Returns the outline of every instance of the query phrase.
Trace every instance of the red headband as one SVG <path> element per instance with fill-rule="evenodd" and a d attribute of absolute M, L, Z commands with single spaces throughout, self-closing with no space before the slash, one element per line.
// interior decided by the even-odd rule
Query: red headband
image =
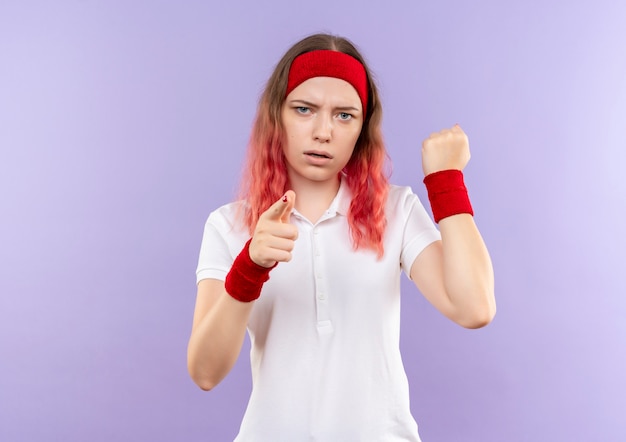
<path fill-rule="evenodd" d="M 364 67 L 358 60 L 347 54 L 338 51 L 328 50 L 314 50 L 300 55 L 294 59 L 290 68 L 287 87 L 285 95 L 286 96 L 299 85 L 310 78 L 317 77 L 332 77 L 341 79 L 351 84 L 357 92 L 361 100 L 364 118 L 366 113 L 368 100 L 368 89 L 366 73 Z"/>

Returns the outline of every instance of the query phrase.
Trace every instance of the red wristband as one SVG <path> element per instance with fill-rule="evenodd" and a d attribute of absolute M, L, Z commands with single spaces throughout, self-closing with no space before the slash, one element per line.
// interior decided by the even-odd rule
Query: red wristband
<path fill-rule="evenodd" d="M 239 255 L 235 259 L 231 268 L 225 279 L 225 288 L 228 294 L 235 299 L 244 302 L 250 302 L 256 300 L 260 295 L 263 284 L 269 279 L 269 272 L 278 264 L 276 263 L 273 267 L 267 268 L 259 265 L 252 261 L 249 255 L 249 250 L 251 239 L 247 241 Z"/>
<path fill-rule="evenodd" d="M 428 175 L 423 179 L 426 186 L 435 222 L 437 223 L 442 219 L 456 214 L 467 213 L 473 216 L 474 214 L 463 178 L 463 173 L 459 170 L 452 169 L 435 172 Z"/>

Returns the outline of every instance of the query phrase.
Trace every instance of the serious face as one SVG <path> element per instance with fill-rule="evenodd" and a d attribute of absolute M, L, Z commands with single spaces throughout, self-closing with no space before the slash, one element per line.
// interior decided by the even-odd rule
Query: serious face
<path fill-rule="evenodd" d="M 338 174 L 346 165 L 350 159 L 363 124 L 363 111 L 360 98 L 353 86 L 344 80 L 330 77 L 314 77 L 305 81 L 291 91 L 286 98 L 281 111 L 282 121 L 285 133 L 283 145 L 290 182 L 294 185 L 315 182 L 321 183 L 338 182 Z"/>

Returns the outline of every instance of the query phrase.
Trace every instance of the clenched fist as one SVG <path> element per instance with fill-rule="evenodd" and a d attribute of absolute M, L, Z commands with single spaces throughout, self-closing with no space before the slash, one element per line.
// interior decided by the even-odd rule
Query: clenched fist
<path fill-rule="evenodd" d="M 298 236 L 298 231 L 296 227 L 289 223 L 290 214 L 295 204 L 295 193 L 290 190 L 282 197 L 260 216 L 255 228 L 249 248 L 249 253 L 250 259 L 258 265 L 269 268 L 273 266 L 278 262 L 287 262 L 291 260 L 291 252 L 294 247 L 294 242 Z"/>
<path fill-rule="evenodd" d="M 452 169 L 463 170 L 470 158 L 469 141 L 467 136 L 457 123 L 453 128 L 441 130 L 440 132 L 432 133 L 422 144 L 422 161 L 423 171 L 425 176 L 438 171 Z"/>

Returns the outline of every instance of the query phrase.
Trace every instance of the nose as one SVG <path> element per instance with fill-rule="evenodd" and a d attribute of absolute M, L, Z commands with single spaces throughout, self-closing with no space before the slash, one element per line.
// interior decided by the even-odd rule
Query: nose
<path fill-rule="evenodd" d="M 313 136 L 315 141 L 322 143 L 328 143 L 332 138 L 332 133 L 333 125 L 332 118 L 321 113 L 317 115 L 315 123 Z"/>

